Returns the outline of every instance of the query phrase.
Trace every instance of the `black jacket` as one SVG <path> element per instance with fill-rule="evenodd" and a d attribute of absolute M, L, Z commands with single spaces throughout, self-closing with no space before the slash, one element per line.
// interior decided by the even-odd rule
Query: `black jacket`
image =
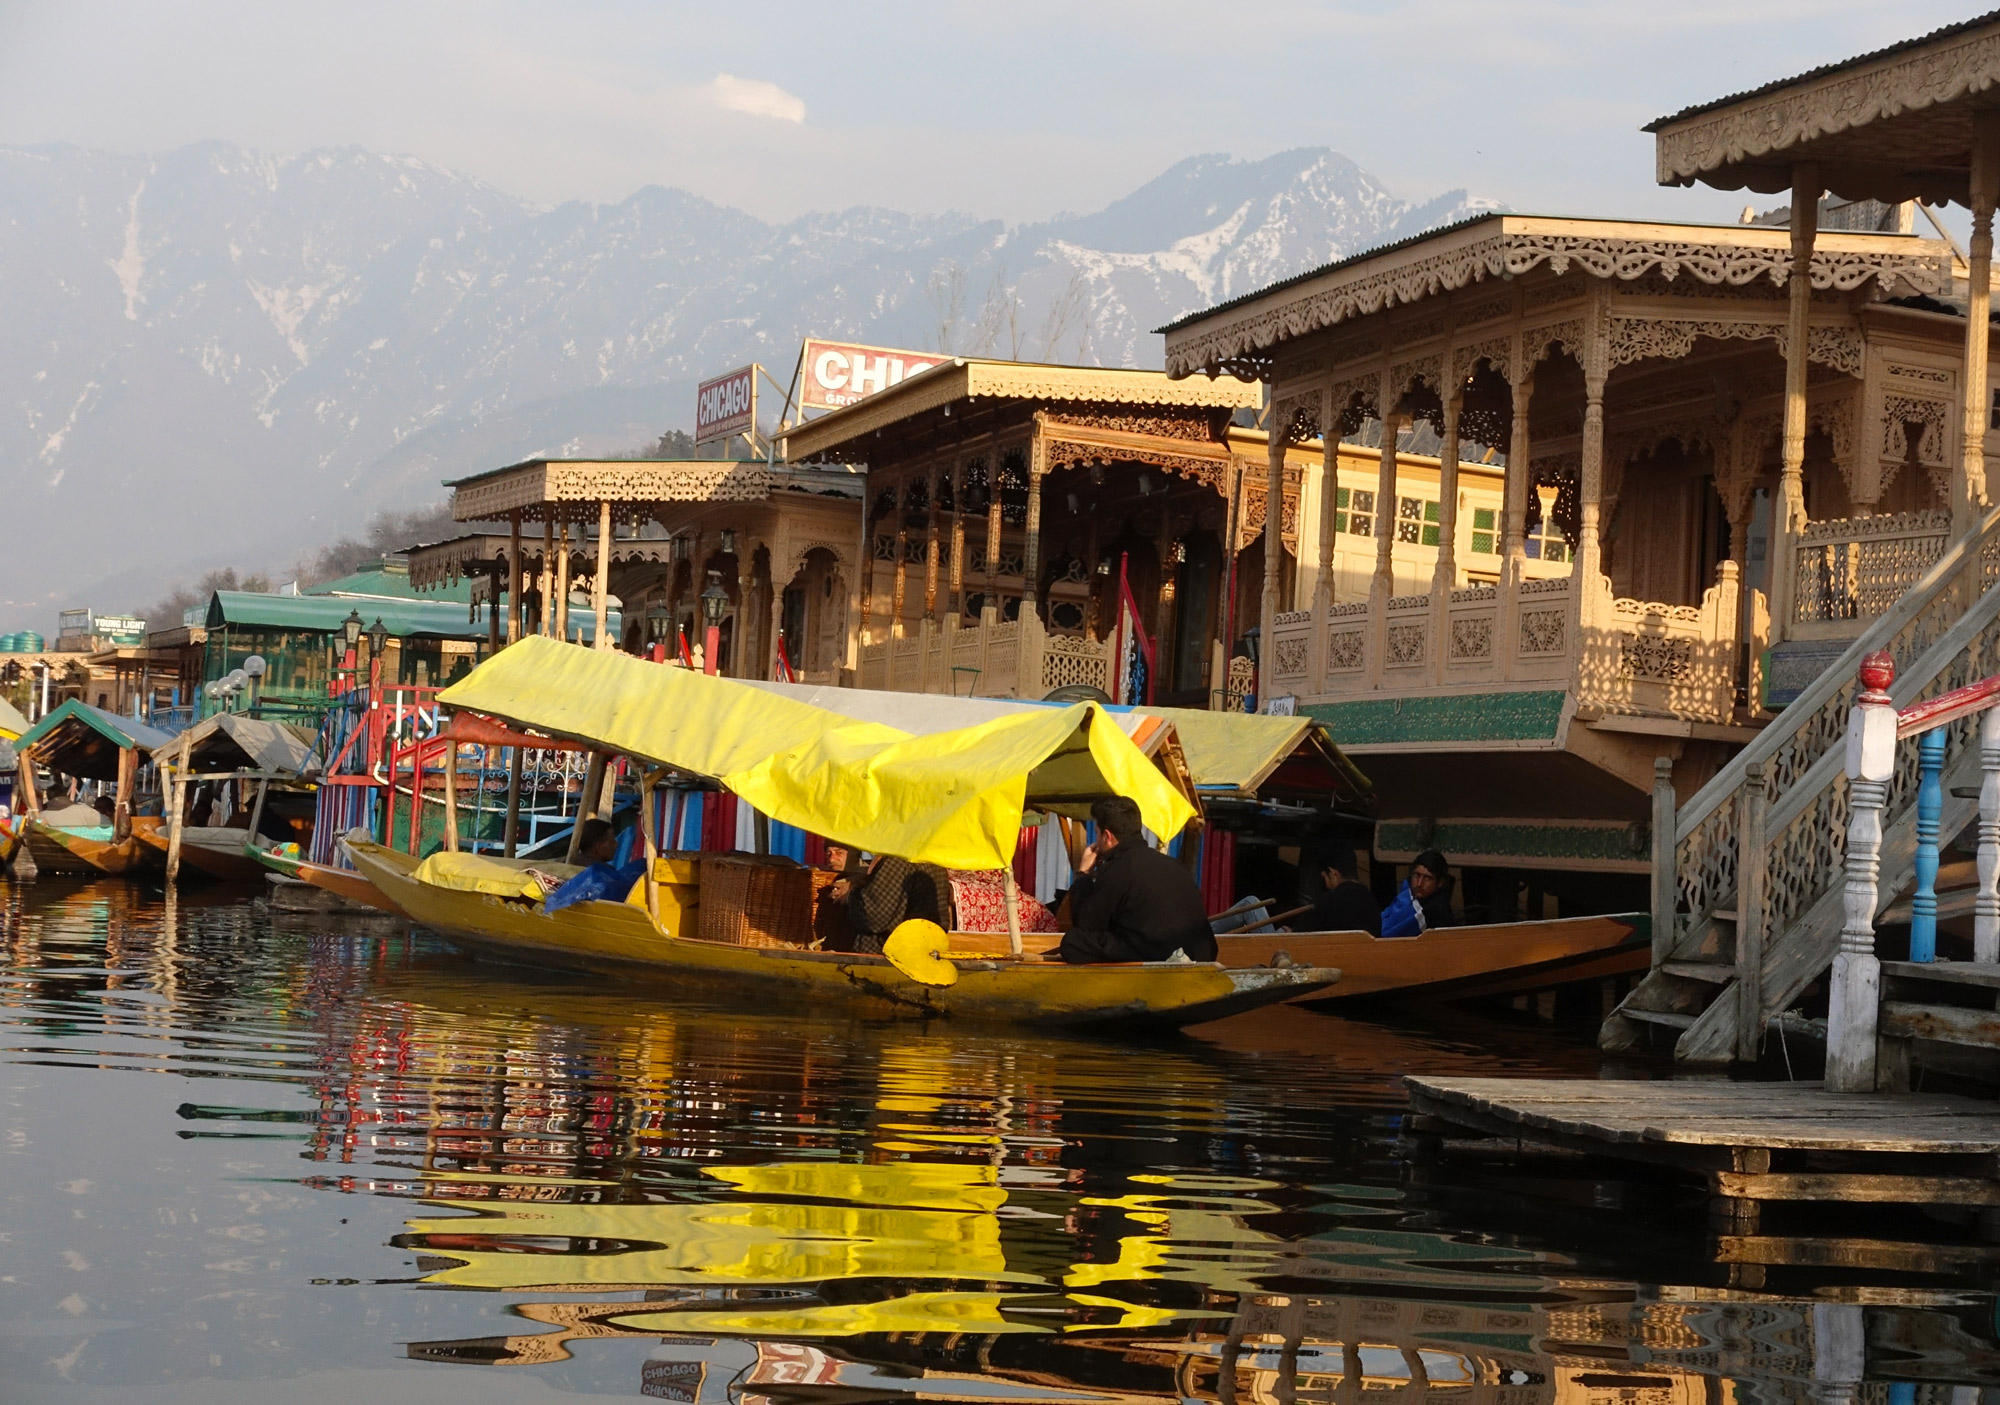
<path fill-rule="evenodd" d="M 1090 873 L 1079 876 L 1070 892 L 1072 925 L 1058 950 L 1068 964 L 1125 961 L 1161 961 L 1180 950 L 1195 961 L 1214 961 L 1218 950 L 1199 887 L 1192 875 L 1174 858 L 1141 842 L 1122 843 L 1100 858 Z"/>
<path fill-rule="evenodd" d="M 1314 901 L 1311 922 L 1311 930 L 1331 932 L 1364 931 L 1379 937 L 1381 928 L 1381 910 L 1367 887 L 1354 879 L 1345 879 L 1336 887 L 1323 890 Z"/>

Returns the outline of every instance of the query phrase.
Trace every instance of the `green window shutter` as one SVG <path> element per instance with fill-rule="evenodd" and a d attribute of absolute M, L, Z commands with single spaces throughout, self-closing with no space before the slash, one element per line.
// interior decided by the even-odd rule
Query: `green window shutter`
<path fill-rule="evenodd" d="M 1424 518 L 1426 522 L 1436 523 L 1440 521 L 1440 503 L 1435 500 L 1427 500 L 1424 509 Z"/>
<path fill-rule="evenodd" d="M 1434 547 L 1440 544 L 1440 528 L 1436 525 L 1428 524 L 1422 527 L 1421 536 L 1421 545 Z"/>
<path fill-rule="evenodd" d="M 1471 535 L 1471 551 L 1477 554 L 1494 554 L 1494 537 L 1492 532 L 1475 530 Z"/>
<path fill-rule="evenodd" d="M 1490 532 L 1495 528 L 1495 510 L 1490 508 L 1475 508 L 1473 514 L 1473 525 L 1475 530 Z"/>

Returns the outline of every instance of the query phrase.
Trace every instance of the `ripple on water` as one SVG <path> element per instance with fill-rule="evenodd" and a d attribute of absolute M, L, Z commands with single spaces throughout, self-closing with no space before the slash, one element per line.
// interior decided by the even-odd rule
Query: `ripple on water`
<path fill-rule="evenodd" d="M 482 1399 L 530 1398 L 540 1388 L 720 1402 L 742 1396 L 1064 1401 L 1306 1399 L 1381 1388 L 1468 1401 L 1675 1401 L 1728 1388 L 1803 1394 L 1830 1334 L 1858 1313 L 1872 1378 L 1999 1381 L 1981 1280 L 1808 1278 L 1744 1293 L 1709 1254 L 1696 1197 L 1652 1181 L 1404 1166 L 1396 1139 L 1403 1072 L 1595 1073 L 1588 1034 L 1457 1012 L 1343 1018 L 1284 1007 L 1173 1038 L 1098 1038 L 774 1012 L 470 962 L 419 931 L 270 916 L 240 895 L 193 893 L 172 905 L 132 885 L 44 882 L 1 889 L 0 1140 L 0 1377 L 79 1399 L 226 1380 L 429 1399 L 448 1364 L 497 1366 Z"/>

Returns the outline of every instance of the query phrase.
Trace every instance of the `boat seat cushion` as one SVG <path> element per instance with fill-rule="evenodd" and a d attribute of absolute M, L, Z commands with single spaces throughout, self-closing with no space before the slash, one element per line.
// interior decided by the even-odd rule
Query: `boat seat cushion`
<path fill-rule="evenodd" d="M 440 888 L 479 893 L 505 898 L 539 901 L 546 895 L 543 886 L 537 879 L 521 869 L 471 853 L 440 851 L 423 860 L 410 874 L 414 880 Z"/>

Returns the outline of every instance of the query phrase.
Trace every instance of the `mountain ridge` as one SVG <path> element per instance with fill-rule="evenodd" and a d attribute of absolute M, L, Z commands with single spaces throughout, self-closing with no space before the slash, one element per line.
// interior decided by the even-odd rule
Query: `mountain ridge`
<path fill-rule="evenodd" d="M 361 523 L 376 509 L 435 499 L 438 480 L 537 455 L 622 451 L 689 422 L 696 381 L 749 359 L 785 366 L 803 333 L 973 354 L 1158 366 L 1156 327 L 1174 316 L 1492 204 L 1457 190 L 1413 204 L 1335 151 L 1306 147 L 1251 161 L 1212 153 L 1188 158 L 1098 211 L 1015 225 L 966 213 L 912 214 L 867 204 L 770 223 L 675 186 L 643 186 L 618 203 L 538 205 L 422 159 L 339 146 L 283 159 L 210 141 L 136 157 L 72 146 L 0 148 L 0 203 L 18 214 L 0 227 L 0 314 L 16 334 L 0 342 L 0 381 L 16 392 L 0 424 L 0 488 L 37 526 L 0 561 L 0 627 L 40 627 L 56 607 L 154 598 L 163 577 L 223 564 L 269 566 Z"/>

